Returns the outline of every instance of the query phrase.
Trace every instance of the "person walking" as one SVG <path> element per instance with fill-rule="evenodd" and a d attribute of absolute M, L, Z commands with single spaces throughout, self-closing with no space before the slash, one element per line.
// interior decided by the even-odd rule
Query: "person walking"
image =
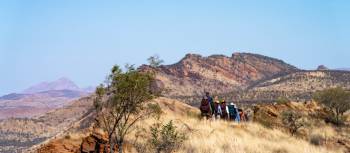
<path fill-rule="evenodd" d="M 208 120 L 211 116 L 212 115 L 210 106 L 209 101 L 207 98 L 207 97 L 204 96 L 202 99 L 200 107 L 201 115 L 204 119 L 205 116 Z"/>
<path fill-rule="evenodd" d="M 225 99 L 222 99 L 220 104 L 221 112 L 221 118 L 226 120 L 228 116 L 227 109 L 225 108 L 227 108 Z"/>
<path fill-rule="evenodd" d="M 220 114 L 221 116 L 221 112 L 220 101 L 217 95 L 216 97 L 215 95 L 214 100 L 214 105 L 215 115 L 214 113 L 216 119 Z"/>
<path fill-rule="evenodd" d="M 227 107 L 229 114 L 229 119 L 233 121 L 240 122 L 240 118 L 238 110 L 236 106 L 232 101 Z"/>
<path fill-rule="evenodd" d="M 213 98 L 211 97 L 209 92 L 206 92 L 205 94 L 209 102 L 211 110 L 211 115 L 214 115 L 216 113 L 215 108 L 215 106 Z"/>

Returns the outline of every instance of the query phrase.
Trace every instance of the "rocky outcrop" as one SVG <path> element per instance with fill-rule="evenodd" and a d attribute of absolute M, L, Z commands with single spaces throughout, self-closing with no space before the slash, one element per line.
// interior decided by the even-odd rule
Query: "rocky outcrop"
<path fill-rule="evenodd" d="M 106 150 L 110 147 L 107 144 L 108 140 L 107 135 L 103 132 L 99 130 L 95 130 L 91 135 L 83 139 L 80 149 L 80 152 L 83 153 L 87 153 L 94 152 L 101 153 L 108 152 L 108 150 Z"/>
<path fill-rule="evenodd" d="M 207 57 L 195 54 L 188 54 L 178 63 L 171 65 L 164 65 L 155 68 L 147 65 L 144 65 L 139 68 L 142 71 L 151 71 L 156 72 L 157 86 L 165 89 L 164 94 L 169 97 L 191 96 L 196 95 L 201 95 L 204 91 L 208 91 L 212 93 L 228 93 L 235 89 L 241 89 L 248 86 L 255 81 L 268 78 L 278 74 L 284 74 L 294 72 L 299 69 L 280 60 L 261 55 L 246 53 L 235 53 L 230 57 L 222 55 L 214 55 Z"/>

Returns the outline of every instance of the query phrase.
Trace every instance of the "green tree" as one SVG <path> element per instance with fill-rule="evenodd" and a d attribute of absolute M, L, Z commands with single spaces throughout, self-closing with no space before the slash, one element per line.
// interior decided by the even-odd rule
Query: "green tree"
<path fill-rule="evenodd" d="M 285 126 L 293 136 L 297 133 L 299 129 L 305 126 L 306 122 L 303 120 L 302 115 L 293 111 L 284 111 L 282 114 L 282 121 Z"/>
<path fill-rule="evenodd" d="M 186 139 L 185 135 L 177 130 L 177 127 L 172 123 L 174 122 L 170 121 L 166 124 L 161 126 L 160 122 L 155 124 L 151 127 L 151 137 L 149 142 L 150 142 L 152 147 L 155 151 L 157 153 L 165 152 L 169 153 L 175 151 L 180 148 L 182 144 Z"/>
<path fill-rule="evenodd" d="M 113 153 L 113 148 L 115 144 L 117 144 L 119 153 L 123 153 L 123 145 L 125 136 L 131 132 L 137 122 L 151 116 L 158 111 L 153 108 L 160 108 L 154 106 L 158 104 L 147 103 L 156 97 L 151 90 L 151 85 L 154 80 L 154 75 L 147 73 L 142 73 L 137 71 L 131 66 L 127 66 L 126 72 L 124 72 L 117 66 L 113 66 L 111 75 L 109 75 L 107 87 L 99 86 L 96 90 L 96 97 L 94 103 L 97 112 L 96 125 L 105 130 L 108 134 L 110 148 L 110 152 Z"/>
<path fill-rule="evenodd" d="M 342 118 L 345 112 L 349 110 L 350 108 L 350 92 L 338 87 L 337 88 L 333 88 L 324 90 L 316 93 L 313 98 L 314 98 L 314 100 L 326 106 L 331 113 L 331 121 L 337 125 L 339 125 L 343 123 Z"/>
<path fill-rule="evenodd" d="M 161 58 L 157 55 L 153 55 L 155 56 L 152 56 L 147 59 L 150 65 L 150 66 L 155 67 L 157 67 L 161 65 L 164 61 L 160 59 Z"/>

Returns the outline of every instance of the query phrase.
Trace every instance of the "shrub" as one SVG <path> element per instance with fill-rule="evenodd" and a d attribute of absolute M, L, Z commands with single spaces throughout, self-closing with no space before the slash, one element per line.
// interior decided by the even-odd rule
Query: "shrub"
<path fill-rule="evenodd" d="M 66 134 L 64 138 L 67 139 L 71 139 L 71 135 L 69 134 L 67 134 L 67 136 Z"/>
<path fill-rule="evenodd" d="M 266 128 L 270 129 L 274 129 L 272 128 L 274 127 L 272 122 L 268 120 L 264 119 L 259 120 L 257 121 Z"/>
<path fill-rule="evenodd" d="M 293 111 L 284 111 L 282 114 L 282 121 L 283 123 L 292 135 L 295 135 L 298 131 L 301 128 L 306 125 L 305 121 L 303 120 L 302 115 L 299 114 Z"/>
<path fill-rule="evenodd" d="M 288 153 L 288 151 L 284 148 L 281 148 L 274 150 L 273 153 Z"/>
<path fill-rule="evenodd" d="M 94 100 L 94 104 L 96 113 L 96 125 L 106 131 L 108 135 L 108 140 L 111 153 L 113 153 L 113 146 L 117 143 L 119 153 L 123 153 L 123 144 L 126 136 L 135 126 L 138 122 L 154 115 L 160 112 L 160 107 L 155 104 L 147 103 L 151 100 L 157 97 L 152 90 L 152 84 L 155 80 L 153 74 L 149 73 L 143 73 L 136 70 L 133 66 L 127 65 L 126 68 L 126 72 L 123 72 L 117 65 L 112 68 L 112 70 L 106 81 L 106 88 L 104 85 L 100 85 L 96 90 L 96 96 Z"/>
<path fill-rule="evenodd" d="M 313 97 L 314 100 L 317 101 L 325 106 L 326 106 L 330 113 L 330 116 L 326 118 L 326 121 L 330 122 L 336 125 L 342 125 L 344 122 L 344 113 L 350 109 L 350 92 L 343 90 L 345 89 L 339 88 L 330 88 L 332 89 L 327 89 L 316 93 Z"/>
<path fill-rule="evenodd" d="M 310 143 L 314 145 L 319 146 L 323 144 L 325 139 L 324 138 L 323 136 L 319 134 L 314 134 L 316 135 L 311 135 L 310 139 Z"/>
<path fill-rule="evenodd" d="M 159 67 L 164 61 L 161 59 L 160 58 L 158 55 L 153 55 L 155 56 L 152 56 L 147 59 L 150 65 L 150 66 L 155 67 Z"/>
<path fill-rule="evenodd" d="M 182 144 L 186 139 L 185 134 L 178 131 L 177 132 L 177 127 L 174 125 L 172 121 L 171 121 L 166 124 L 161 126 L 159 123 L 154 124 L 151 128 L 151 137 L 149 142 L 150 142 L 152 147 L 156 153 L 167 152 L 171 152 L 175 151 L 180 148 Z"/>

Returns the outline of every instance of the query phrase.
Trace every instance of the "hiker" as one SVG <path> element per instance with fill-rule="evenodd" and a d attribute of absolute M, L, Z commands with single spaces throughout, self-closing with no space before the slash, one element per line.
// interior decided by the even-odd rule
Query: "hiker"
<path fill-rule="evenodd" d="M 249 117 L 247 113 L 244 113 L 245 115 L 244 114 L 246 122 L 249 122 L 249 120 L 250 122 Z"/>
<path fill-rule="evenodd" d="M 205 93 L 207 98 L 209 101 L 210 106 L 211 110 L 211 115 L 214 115 L 215 113 L 215 108 L 213 98 L 211 97 L 209 92 L 207 92 Z"/>
<path fill-rule="evenodd" d="M 248 123 L 252 117 L 253 112 L 251 111 L 253 110 L 249 109 L 245 111 L 245 118 Z"/>
<path fill-rule="evenodd" d="M 215 118 L 221 118 L 222 113 L 221 102 L 222 101 L 220 101 L 218 96 L 215 96 L 214 100 L 215 114 Z"/>
<path fill-rule="evenodd" d="M 240 118 L 239 113 L 236 106 L 232 101 L 227 107 L 227 109 L 229 113 L 229 119 L 237 122 L 240 122 Z"/>
<path fill-rule="evenodd" d="M 215 110 L 214 108 L 215 112 L 215 118 L 216 118 L 221 115 L 222 111 L 221 113 L 220 101 L 218 97 L 219 96 L 215 96 L 214 100 L 214 104 Z"/>
<path fill-rule="evenodd" d="M 246 119 L 246 115 L 242 109 L 237 110 L 239 111 L 239 114 L 240 120 L 246 122 L 247 120 Z"/>
<path fill-rule="evenodd" d="M 222 99 L 220 104 L 221 112 L 222 110 L 221 117 L 223 119 L 227 119 L 228 115 L 227 111 L 226 102 L 224 99 Z"/>
<path fill-rule="evenodd" d="M 200 108 L 201 114 L 202 117 L 206 117 L 207 119 L 211 117 L 212 113 L 211 114 L 211 109 L 209 101 L 206 96 L 204 97 L 203 98 L 201 102 Z"/>

